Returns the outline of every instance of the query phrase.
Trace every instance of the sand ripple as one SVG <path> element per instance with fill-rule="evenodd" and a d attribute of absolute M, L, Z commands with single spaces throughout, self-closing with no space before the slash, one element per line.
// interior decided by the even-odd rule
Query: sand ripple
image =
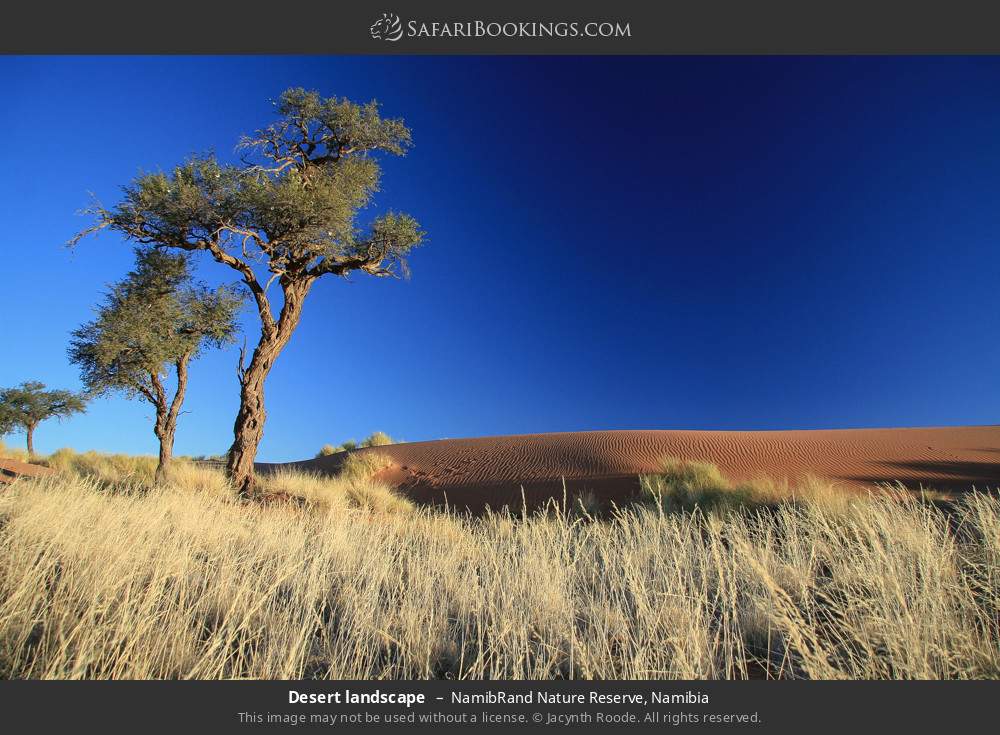
<path fill-rule="evenodd" d="M 473 506 L 483 503 L 520 502 L 522 486 L 529 502 L 560 494 L 564 477 L 572 492 L 588 489 L 616 500 L 634 491 L 636 475 L 657 470 L 659 460 L 666 455 L 713 462 L 735 481 L 761 475 L 793 481 L 808 472 L 853 487 L 898 480 L 912 487 L 924 486 L 945 489 L 1000 487 L 1000 426 L 934 428 L 751 432 L 739 431 L 603 431 L 505 436 L 409 443 L 362 451 L 377 451 L 389 456 L 394 465 L 384 476 L 415 498 Z M 337 459 L 330 457 L 295 464 L 322 471 L 335 469 Z"/>

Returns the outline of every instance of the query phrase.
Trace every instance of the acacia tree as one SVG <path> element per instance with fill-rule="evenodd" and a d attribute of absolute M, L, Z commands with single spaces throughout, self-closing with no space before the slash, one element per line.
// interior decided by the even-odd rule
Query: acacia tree
<path fill-rule="evenodd" d="M 167 252 L 151 248 L 136 248 L 136 269 L 122 281 L 111 286 L 94 319 L 74 331 L 69 351 L 70 361 L 79 366 L 84 385 L 92 396 L 121 392 L 128 398 L 143 398 L 155 408 L 154 433 L 159 441 L 159 460 L 155 477 L 158 482 L 164 479 L 171 459 L 177 423 L 188 384 L 189 363 L 209 347 L 220 347 L 233 342 L 237 330 L 236 316 L 244 298 L 230 288 L 221 287 L 213 291 L 193 282 L 188 254 Z M 173 395 L 169 396 L 167 376 L 173 370 Z"/>
<path fill-rule="evenodd" d="M 33 434 L 39 423 L 50 418 L 62 418 L 85 411 L 86 403 L 82 396 L 74 392 L 62 390 L 46 390 L 45 384 L 37 381 L 27 381 L 17 387 L 0 390 L 0 434 L 9 433 L 18 428 L 26 433 L 26 444 L 29 457 L 34 456 Z"/>
<path fill-rule="evenodd" d="M 253 490 L 254 461 L 265 423 L 264 384 L 270 370 L 300 321 L 305 299 L 316 281 L 326 275 L 349 276 L 353 271 L 383 278 L 406 272 L 406 257 L 425 235 L 411 216 L 389 212 L 376 216 L 365 230 L 355 224 L 358 213 L 369 205 L 380 181 L 379 154 L 404 155 L 411 144 L 411 133 L 401 119 L 383 118 L 375 101 L 363 105 L 301 89 L 288 89 L 277 103 L 278 120 L 239 142 L 243 156 L 239 164 L 222 164 L 212 156 L 194 157 L 171 171 L 141 175 L 124 188 L 124 199 L 111 209 L 93 207 L 96 224 L 70 241 L 106 227 L 135 242 L 186 251 L 204 251 L 218 263 L 236 271 L 252 297 L 260 322 L 260 337 L 247 365 L 242 351 L 238 368 L 240 402 L 226 468 L 235 489 L 245 496 Z M 280 289 L 280 308 L 268 289 L 275 281 Z"/>

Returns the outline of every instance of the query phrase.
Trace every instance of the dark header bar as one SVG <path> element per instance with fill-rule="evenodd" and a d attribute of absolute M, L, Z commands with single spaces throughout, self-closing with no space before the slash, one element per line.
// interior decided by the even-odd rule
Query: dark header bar
<path fill-rule="evenodd" d="M 690 0 L 683 1 L 616 0 L 612 2 L 513 0 L 498 2 L 380 0 L 376 3 L 347 3 L 335 0 L 288 3 L 259 0 L 232 2 L 178 0 L 170 3 L 101 2 L 60 5 L 33 3 L 6 7 L 0 20 L 0 48 L 4 53 L 113 54 L 650 54 L 971 54 L 1000 53 L 1000 5 L 994 2 L 962 0 L 923 2 L 916 0 Z"/>

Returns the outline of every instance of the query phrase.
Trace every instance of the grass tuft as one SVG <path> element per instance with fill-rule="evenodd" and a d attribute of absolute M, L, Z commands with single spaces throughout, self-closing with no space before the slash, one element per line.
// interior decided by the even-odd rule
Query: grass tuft
<path fill-rule="evenodd" d="M 822 504 L 829 513 L 846 512 L 859 495 L 811 475 L 806 475 L 793 485 L 787 481 L 761 476 L 737 484 L 726 478 L 715 464 L 668 457 L 663 460 L 660 473 L 640 476 L 640 499 L 665 512 L 691 512 L 698 508 L 703 512 L 724 514 L 746 510 L 774 509 L 783 504 L 808 502 L 814 505 Z"/>
<path fill-rule="evenodd" d="M 383 454 L 372 451 L 351 452 L 346 456 L 340 467 L 338 476 L 345 479 L 372 479 L 380 472 L 390 467 L 392 463 L 390 459 Z"/>
<path fill-rule="evenodd" d="M 360 448 L 367 448 L 391 445 L 397 442 L 384 432 L 376 431 L 363 440 L 359 443 L 353 439 L 348 440 L 339 445 L 325 444 L 315 456 L 317 458 L 331 455 Z"/>
<path fill-rule="evenodd" d="M 384 432 L 376 431 L 361 442 L 360 447 L 365 448 L 384 446 L 391 445 L 397 442 Z"/>

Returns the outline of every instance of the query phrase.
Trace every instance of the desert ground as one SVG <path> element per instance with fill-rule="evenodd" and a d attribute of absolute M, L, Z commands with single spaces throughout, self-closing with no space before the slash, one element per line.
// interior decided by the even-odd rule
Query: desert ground
<path fill-rule="evenodd" d="M 40 465 L 0 456 L 0 485 L 12 483 L 16 479 L 20 477 L 28 477 L 26 478 L 49 476 L 54 474 L 54 470 Z"/>
<path fill-rule="evenodd" d="M 1000 672 L 1000 428 L 962 428 L 760 432 L 610 431 L 416 442 L 350 450 L 296 463 L 259 466 L 256 497 L 239 497 L 216 464 L 179 457 L 160 483 L 154 477 L 156 458 L 62 450 L 29 464 L 9 450 L 0 471 L 0 678 L 93 679 L 328 679 L 714 679 L 1000 679 Z"/>
<path fill-rule="evenodd" d="M 762 477 L 796 483 L 809 474 L 851 491 L 899 481 L 910 488 L 960 491 L 1000 487 L 1000 426 L 963 427 L 792 431 L 600 431 L 503 436 L 408 443 L 355 451 L 383 454 L 392 464 L 378 473 L 378 478 L 399 489 L 406 497 L 421 503 L 448 504 L 477 511 L 485 507 L 520 506 L 523 500 L 533 507 L 562 494 L 563 478 L 571 495 L 589 491 L 605 502 L 625 502 L 639 491 L 639 475 L 658 472 L 663 457 L 714 463 L 727 478 L 740 482 Z M 311 472 L 336 473 L 345 456 L 334 455 L 286 465 Z"/>

